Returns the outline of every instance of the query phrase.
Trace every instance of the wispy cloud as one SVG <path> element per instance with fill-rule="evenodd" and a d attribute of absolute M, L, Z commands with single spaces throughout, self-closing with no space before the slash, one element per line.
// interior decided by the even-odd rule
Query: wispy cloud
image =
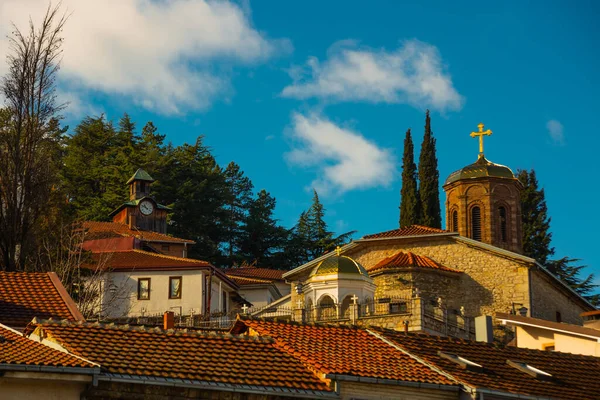
<path fill-rule="evenodd" d="M 312 187 L 323 194 L 340 194 L 349 190 L 362 189 L 389 185 L 395 176 L 395 162 L 389 150 L 378 147 L 375 143 L 367 139 L 360 133 L 347 128 L 343 128 L 317 114 L 303 115 L 295 112 L 292 117 L 292 123 L 290 134 L 294 140 L 296 145 L 294 149 L 285 155 L 287 161 L 293 165 L 305 167 L 316 167 L 319 176 L 312 182 Z"/>
<path fill-rule="evenodd" d="M 328 53 L 328 57 L 323 63 L 314 57 L 309 58 L 304 68 L 294 67 L 288 71 L 294 82 L 283 89 L 282 96 L 301 99 L 314 97 L 327 99 L 333 101 L 365 101 L 375 103 L 406 103 L 421 108 L 428 107 L 443 111 L 448 109 L 457 111 L 463 107 L 464 99 L 454 87 L 452 80 L 445 68 L 438 50 L 435 46 L 416 40 L 407 40 L 394 51 L 377 50 L 360 47 L 353 41 L 345 41 L 334 44 Z"/>
<path fill-rule="evenodd" d="M 564 145 L 565 143 L 564 132 L 564 128 L 562 124 L 557 120 L 550 120 L 546 123 L 546 127 L 551 138 L 553 143 L 557 145 Z"/>
<path fill-rule="evenodd" d="M 262 62 L 280 52 L 289 51 L 291 45 L 285 40 L 270 40 L 252 26 L 249 15 L 238 4 L 227 1 L 189 0 L 156 1 L 146 0 L 62 0 L 63 9 L 71 15 L 64 29 L 64 55 L 60 77 L 71 86 L 95 90 L 112 95 L 129 98 L 142 107 L 166 114 L 182 113 L 194 109 L 204 109 L 217 99 L 231 92 L 227 70 L 231 65 Z M 0 3 L 0 57 L 3 61 L 9 47 L 5 35 L 10 33 L 12 20 L 21 30 L 26 30 L 29 15 L 39 23 L 48 4 L 48 0 L 5 0 Z M 6 64 L 1 62 L 0 74 L 6 73 Z"/>

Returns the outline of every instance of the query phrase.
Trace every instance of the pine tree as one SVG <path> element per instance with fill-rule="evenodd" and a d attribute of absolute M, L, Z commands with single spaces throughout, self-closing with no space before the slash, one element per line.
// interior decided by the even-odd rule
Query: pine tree
<path fill-rule="evenodd" d="M 242 226 L 253 202 L 252 195 L 253 185 L 250 179 L 245 176 L 239 165 L 234 162 L 230 162 L 224 171 L 225 183 L 228 190 L 225 207 L 228 217 L 227 216 L 226 227 L 227 231 L 225 241 L 226 250 L 228 259 L 226 263 L 231 266 L 239 260 L 235 253 L 238 249 L 237 241 L 238 243 L 241 234 Z"/>
<path fill-rule="evenodd" d="M 404 142 L 404 152 L 402 170 L 402 181 L 401 196 L 400 213 L 399 226 L 401 228 L 415 224 L 420 221 L 420 200 L 418 196 L 417 179 L 417 168 L 414 161 L 414 147 L 411 135 L 411 130 L 408 128 Z"/>
<path fill-rule="evenodd" d="M 548 260 L 555 252 L 554 248 L 550 246 L 552 235 L 549 231 L 551 219 L 548 215 L 547 204 L 546 206 L 544 189 L 539 189 L 535 171 L 519 170 L 517 173 L 517 177 L 524 187 L 521 193 L 522 216 L 523 238 L 523 252 L 527 256 L 535 259 L 543 265 L 546 265 Z"/>
<path fill-rule="evenodd" d="M 600 285 L 594 284 L 594 274 L 590 273 L 587 277 L 582 279 L 580 275 L 583 269 L 588 266 L 582 265 L 572 265 L 581 260 L 564 257 L 560 259 L 549 261 L 547 265 L 548 270 L 554 274 L 560 279 L 589 301 L 597 308 L 600 304 L 600 294 L 593 294 L 591 293 Z"/>
<path fill-rule="evenodd" d="M 419 187 L 420 206 L 422 214 L 420 222 L 423 225 L 441 229 L 441 211 L 439 193 L 439 173 L 437 165 L 436 148 L 436 141 L 431 130 L 429 110 L 426 110 L 426 117 L 425 130 L 419 160 L 418 173 L 420 186 Z"/>
<path fill-rule="evenodd" d="M 276 201 L 265 189 L 259 191 L 256 198 L 251 202 L 248 213 L 240 232 L 239 239 L 239 249 L 241 254 L 246 260 L 256 262 L 260 267 L 267 268 L 282 268 L 281 262 L 281 251 L 287 237 L 287 230 L 280 226 L 274 216 Z"/>

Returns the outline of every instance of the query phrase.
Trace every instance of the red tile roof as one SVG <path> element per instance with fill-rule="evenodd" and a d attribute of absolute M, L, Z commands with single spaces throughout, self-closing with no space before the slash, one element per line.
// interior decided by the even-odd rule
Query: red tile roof
<path fill-rule="evenodd" d="M 490 344 L 426 335 L 408 334 L 379 330 L 384 337 L 415 356 L 444 371 L 468 386 L 509 393 L 558 399 L 598 399 L 600 391 L 600 357 L 584 356 L 557 352 L 533 350 L 514 347 L 500 347 Z M 523 362 L 552 375 L 553 380 L 540 380 L 508 364 L 506 360 Z M 439 351 L 449 354 L 454 354 L 484 367 L 482 372 L 472 371 L 440 356 Z"/>
<path fill-rule="evenodd" d="M 212 266 L 209 262 L 201 260 L 171 256 L 137 249 L 131 249 L 133 250 L 117 251 L 110 253 L 93 253 L 92 256 L 93 263 L 89 263 L 83 266 L 94 270 L 99 266 L 105 269 L 116 272 L 123 271 L 169 271 L 192 270 L 210 270 L 223 281 L 236 290 L 237 284 L 219 269 Z"/>
<path fill-rule="evenodd" d="M 401 251 L 396 254 L 384 259 L 367 269 L 370 274 L 378 272 L 408 268 L 421 268 L 448 272 L 461 273 L 462 271 L 444 266 L 429 258 L 424 256 L 417 255 L 411 252 L 403 252 Z"/>
<path fill-rule="evenodd" d="M 17 332 L 4 326 L 0 325 L 0 364 L 27 365 L 34 366 L 71 367 L 93 368 L 94 365 L 81 359 L 29 339 Z"/>
<path fill-rule="evenodd" d="M 272 340 L 263 338 L 253 338 L 192 332 L 154 329 L 134 328 L 122 326 L 91 324 L 71 324 L 46 322 L 38 324 L 35 334 L 42 334 L 48 339 L 57 343 L 71 353 L 85 358 L 101 365 L 103 372 L 110 374 L 144 377 L 157 377 L 183 380 L 204 381 L 227 385 L 251 385 L 261 387 L 287 389 L 293 391 L 308 391 L 331 392 L 327 384 L 312 373 L 290 355 L 277 349 Z"/>
<path fill-rule="evenodd" d="M 242 277 L 264 279 L 272 281 L 284 281 L 282 276 L 285 271 L 273 269 L 263 268 L 259 268 L 251 266 L 246 267 L 232 268 L 222 270 L 229 276 L 237 276 Z"/>
<path fill-rule="evenodd" d="M 196 242 L 190 240 L 177 238 L 168 235 L 150 231 L 130 229 L 128 225 L 122 223 L 90 221 L 86 221 L 82 224 L 87 233 L 85 237 L 87 240 L 100 239 L 123 236 L 128 237 L 134 237 L 144 241 L 155 242 L 184 243 L 188 243 L 192 244 Z"/>
<path fill-rule="evenodd" d="M 272 337 L 279 348 L 292 355 L 310 368 L 323 374 L 334 374 L 397 380 L 412 382 L 448 385 L 454 385 L 450 380 L 389 345 L 362 329 L 343 326 L 302 325 L 296 324 L 247 319 L 239 319 L 232 329 L 232 333 L 241 333 L 249 330 L 253 331 L 259 335 Z"/>
<path fill-rule="evenodd" d="M 54 272 L 43 273 L 21 272 L 0 272 L 0 323 L 16 328 L 23 328 L 35 317 L 45 319 L 51 318 L 60 320 L 83 321 L 84 319 L 71 298 Z"/>
<path fill-rule="evenodd" d="M 393 238 L 398 237 L 415 236 L 430 235 L 434 234 L 451 233 L 448 231 L 436 228 L 418 225 L 412 225 L 407 227 L 387 231 L 368 235 L 364 236 L 363 239 Z"/>
<path fill-rule="evenodd" d="M 230 275 L 226 275 L 240 286 L 257 285 L 271 285 L 273 282 L 270 280 L 251 278 L 242 277 Z"/>

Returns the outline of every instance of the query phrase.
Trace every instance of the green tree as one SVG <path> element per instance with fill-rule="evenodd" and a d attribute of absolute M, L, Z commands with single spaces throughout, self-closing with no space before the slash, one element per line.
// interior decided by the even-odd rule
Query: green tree
<path fill-rule="evenodd" d="M 402 170 L 402 183 L 401 194 L 400 215 L 399 224 L 400 228 L 410 226 L 419 222 L 421 218 L 420 213 L 420 202 L 417 184 L 417 168 L 414 159 L 414 147 L 411 135 L 411 130 L 408 128 L 404 142 L 404 150 Z"/>
<path fill-rule="evenodd" d="M 248 261 L 255 261 L 259 266 L 267 268 L 280 268 L 284 267 L 280 263 L 282 260 L 281 252 L 289 231 L 278 225 L 278 222 L 274 215 L 276 200 L 264 189 L 257 193 L 257 198 L 252 201 L 245 222 L 241 228 L 239 246 L 241 255 Z"/>
<path fill-rule="evenodd" d="M 196 244 L 190 249 L 190 257 L 206 260 L 219 265 L 224 265 L 224 259 L 220 248 L 226 237 L 227 231 L 226 223 L 228 215 L 225 206 L 228 199 L 228 191 L 223 172 L 208 149 L 203 143 L 203 139 L 200 135 L 194 145 L 186 144 L 173 148 L 168 148 L 165 165 L 165 176 L 162 182 L 154 188 L 157 200 L 171 207 L 172 211 L 169 222 L 169 232 L 175 236 L 194 240 Z"/>
<path fill-rule="evenodd" d="M 0 109 L 0 269 L 12 271 L 22 269 L 37 257 L 44 232 L 51 232 L 52 217 L 58 205 L 55 201 L 57 197 L 62 197 L 59 181 L 59 170 L 61 163 L 61 137 L 63 132 L 58 123 L 63 106 L 56 103 L 55 82 L 60 60 L 62 40 L 61 33 L 66 20 L 59 15 L 59 9 L 49 7 L 41 24 L 37 29 L 31 21 L 27 32 L 22 32 L 14 26 L 9 37 L 8 71 L 0 83 L 0 96 L 5 98 L 5 108 Z"/>
<path fill-rule="evenodd" d="M 420 207 L 422 215 L 420 223 L 423 225 L 436 228 L 441 228 L 441 213 L 439 193 L 439 174 L 436 153 L 436 141 L 431 130 L 431 124 L 429 110 L 426 110 L 426 119 L 424 135 L 420 153 L 418 170 L 419 184 Z"/>
<path fill-rule="evenodd" d="M 543 265 L 546 265 L 549 258 L 556 252 L 551 245 L 552 234 L 549 232 L 551 219 L 548 215 L 548 211 L 545 199 L 544 189 L 539 189 L 535 171 L 519 170 L 517 173 L 517 177 L 524 187 L 521 193 L 522 220 L 523 236 L 523 252 L 527 256 L 535 259 Z"/>
<path fill-rule="evenodd" d="M 112 123 L 102 115 L 98 117 L 87 117 L 76 127 L 73 135 L 67 139 L 67 147 L 63 171 L 66 186 L 70 199 L 70 203 L 79 218 L 86 220 L 108 220 L 110 212 L 128 198 L 128 191 L 125 182 L 135 171 L 122 150 L 122 143 Z"/>
<path fill-rule="evenodd" d="M 225 206 L 227 213 L 225 245 L 228 259 L 226 263 L 230 266 L 242 260 L 235 254 L 239 248 L 237 243 L 240 239 L 243 224 L 253 203 L 253 185 L 250 179 L 245 176 L 239 165 L 234 162 L 230 162 L 224 171 L 225 183 L 227 190 L 227 198 Z"/>
<path fill-rule="evenodd" d="M 594 274 L 590 273 L 587 277 L 583 278 L 580 275 L 587 266 L 583 265 L 572 265 L 579 262 L 581 260 L 564 257 L 560 259 L 549 261 L 547 265 L 548 270 L 551 272 L 585 298 L 596 307 L 600 306 L 600 294 L 592 293 L 598 288 L 598 284 L 594 284 Z"/>

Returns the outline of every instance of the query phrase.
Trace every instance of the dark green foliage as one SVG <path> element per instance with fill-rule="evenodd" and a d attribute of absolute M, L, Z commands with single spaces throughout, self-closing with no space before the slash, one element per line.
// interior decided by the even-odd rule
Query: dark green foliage
<path fill-rule="evenodd" d="M 402 183 L 401 194 L 400 215 L 399 224 L 400 228 L 410 226 L 419 223 L 421 218 L 420 213 L 420 202 L 417 184 L 417 168 L 414 159 L 414 147 L 410 130 L 408 128 L 404 142 L 404 152 L 402 170 Z"/>
<path fill-rule="evenodd" d="M 278 225 L 278 222 L 274 215 L 276 200 L 264 189 L 257 193 L 257 198 L 251 201 L 248 214 L 241 228 L 239 235 L 239 254 L 246 260 L 257 263 L 258 267 L 280 269 L 285 267 L 283 257 L 282 250 L 288 235 L 288 231 L 284 228 Z"/>
<path fill-rule="evenodd" d="M 286 252 L 289 258 L 290 268 L 296 267 L 335 249 L 337 246 L 348 242 L 355 231 L 347 232 L 335 237 L 333 232 L 329 230 L 324 218 L 325 216 L 325 209 L 320 201 L 316 189 L 313 192 L 313 202 L 310 208 L 301 214 L 297 225 L 293 228 Z"/>
<path fill-rule="evenodd" d="M 550 246 L 552 234 L 549 232 L 551 219 L 548 215 L 547 204 L 546 206 L 544 189 L 539 189 L 535 171 L 519 170 L 517 173 L 517 177 L 524 187 L 521 193 L 522 219 L 523 235 L 523 251 L 526 256 L 533 258 L 545 266 L 550 256 L 554 255 L 554 248 Z"/>
<path fill-rule="evenodd" d="M 207 147 L 203 144 L 202 137 L 199 137 L 194 145 L 185 144 L 167 151 L 163 180 L 160 185 L 154 188 L 157 200 L 173 208 L 168 225 L 169 233 L 175 236 L 190 239 L 197 242 L 189 252 L 189 257 L 203 259 L 221 265 L 224 261 L 220 248 L 226 237 L 227 231 L 227 212 L 225 205 L 228 199 L 228 193 L 225 177 L 221 169 Z"/>
<path fill-rule="evenodd" d="M 253 201 L 253 185 L 250 179 L 244 175 L 239 166 L 234 162 L 230 162 L 224 171 L 225 183 L 227 190 L 227 198 L 225 208 L 227 212 L 225 245 L 226 247 L 227 265 L 231 266 L 242 261 L 238 252 L 239 248 L 238 244 L 241 234 L 242 226 L 245 221 Z"/>
<path fill-rule="evenodd" d="M 564 282 L 589 301 L 596 307 L 600 306 L 600 294 L 594 294 L 593 292 L 597 289 L 598 285 L 594 284 L 594 274 L 590 273 L 587 277 L 581 279 L 580 275 L 583 269 L 588 266 L 582 265 L 573 265 L 581 260 L 564 257 L 560 259 L 549 261 L 547 265 L 548 270 L 554 274 Z"/>
<path fill-rule="evenodd" d="M 436 153 L 436 141 L 431 130 L 429 110 L 427 110 L 426 117 L 425 130 L 419 160 L 419 167 L 418 171 L 419 183 L 419 193 L 422 217 L 419 224 L 436 228 L 441 228 L 441 213 L 439 193 L 439 176 Z"/>

